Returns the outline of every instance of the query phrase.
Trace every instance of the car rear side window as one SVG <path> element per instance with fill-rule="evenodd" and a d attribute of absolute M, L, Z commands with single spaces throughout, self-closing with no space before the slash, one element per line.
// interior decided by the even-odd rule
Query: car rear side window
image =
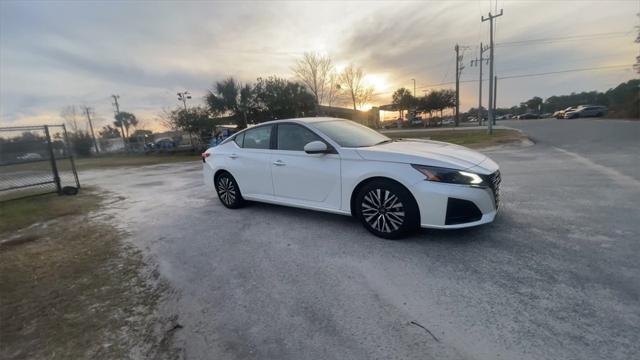
<path fill-rule="evenodd" d="M 272 126 L 261 126 L 259 127 L 253 128 L 245 131 L 244 134 L 243 144 L 242 148 L 259 149 L 270 149 L 270 144 L 271 132 Z"/>
<path fill-rule="evenodd" d="M 303 126 L 295 124 L 278 124 L 277 139 L 277 150 L 304 151 L 304 146 L 310 142 L 315 141 L 323 141 L 320 137 L 308 129 Z"/>

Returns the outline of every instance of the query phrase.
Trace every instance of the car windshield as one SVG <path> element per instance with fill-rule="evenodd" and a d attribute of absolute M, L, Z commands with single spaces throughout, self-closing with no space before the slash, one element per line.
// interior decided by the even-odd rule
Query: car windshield
<path fill-rule="evenodd" d="M 367 147 L 392 141 L 391 139 L 367 127 L 348 120 L 337 120 L 333 121 L 327 121 L 314 123 L 311 125 L 329 137 L 339 145 L 343 147 Z"/>

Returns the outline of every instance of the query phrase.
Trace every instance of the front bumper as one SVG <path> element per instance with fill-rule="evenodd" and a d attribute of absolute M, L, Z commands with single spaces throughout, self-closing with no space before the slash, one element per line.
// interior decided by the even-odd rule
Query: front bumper
<path fill-rule="evenodd" d="M 420 225 L 425 228 L 452 229 L 471 227 L 492 222 L 497 213 L 499 198 L 499 174 L 496 186 L 482 188 L 463 185 L 448 184 L 426 181 L 422 181 L 414 185 L 410 189 L 416 200 L 420 211 Z M 467 202 L 471 202 L 471 207 L 475 206 L 476 210 L 470 211 L 470 215 L 466 217 L 455 217 L 454 212 L 450 207 L 454 205 L 462 206 Z"/>

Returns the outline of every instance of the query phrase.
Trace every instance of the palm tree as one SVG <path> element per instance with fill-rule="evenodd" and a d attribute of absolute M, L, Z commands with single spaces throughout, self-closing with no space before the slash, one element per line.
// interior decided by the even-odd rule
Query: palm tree
<path fill-rule="evenodd" d="M 113 124 L 117 127 L 123 128 L 125 133 L 121 135 L 127 138 L 129 137 L 129 128 L 138 126 L 138 121 L 134 114 L 127 112 L 120 112 L 115 115 L 115 120 Z"/>
<path fill-rule="evenodd" d="M 405 88 L 400 88 L 395 91 L 392 96 L 392 102 L 396 107 L 399 111 L 400 119 L 403 119 L 403 111 L 408 110 L 415 105 L 415 99 L 409 90 Z"/>
<path fill-rule="evenodd" d="M 248 85 L 241 89 L 240 85 L 232 76 L 226 79 L 215 83 L 214 89 L 210 90 L 206 97 L 206 101 L 209 108 L 212 113 L 226 113 L 233 117 L 238 124 L 238 128 L 242 128 L 246 127 L 246 109 L 241 109 L 248 101 L 246 97 Z M 244 104 L 241 94 L 242 91 L 245 95 Z"/>

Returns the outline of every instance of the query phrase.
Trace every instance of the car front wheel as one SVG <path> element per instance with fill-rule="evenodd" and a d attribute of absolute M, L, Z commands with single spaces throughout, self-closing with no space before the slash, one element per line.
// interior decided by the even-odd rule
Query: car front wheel
<path fill-rule="evenodd" d="M 224 172 L 217 176 L 215 180 L 215 186 L 217 194 L 220 200 L 225 207 L 233 209 L 241 207 L 244 203 L 240 190 L 235 180 L 231 174 Z"/>
<path fill-rule="evenodd" d="M 376 180 L 364 185 L 359 191 L 355 200 L 355 214 L 363 224 L 365 228 L 377 236 L 388 239 L 396 239 L 404 237 L 411 231 L 417 229 L 419 222 L 419 210 L 413 197 L 409 191 L 401 185 L 392 181 Z"/>

